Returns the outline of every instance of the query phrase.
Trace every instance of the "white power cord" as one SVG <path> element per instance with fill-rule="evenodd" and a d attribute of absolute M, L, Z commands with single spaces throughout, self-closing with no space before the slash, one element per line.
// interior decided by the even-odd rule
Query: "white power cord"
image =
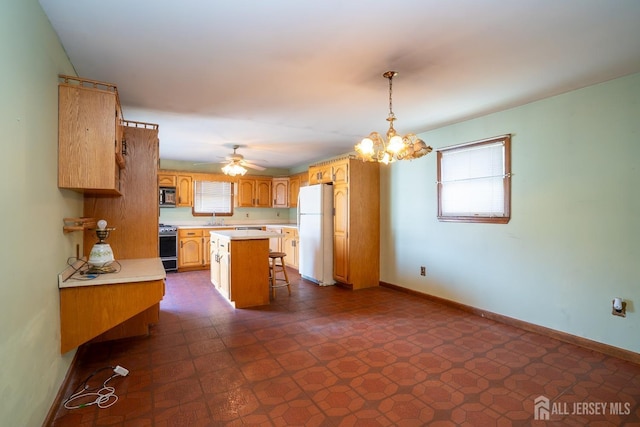
<path fill-rule="evenodd" d="M 118 397 L 115 393 L 115 388 L 107 385 L 108 382 L 114 378 L 121 376 L 123 377 L 128 375 L 129 371 L 119 365 L 115 367 L 107 367 L 101 368 L 95 371 L 84 380 L 78 388 L 80 388 L 65 400 L 64 407 L 68 409 L 77 409 L 89 406 L 95 404 L 101 408 L 108 408 L 117 402 Z M 112 369 L 114 373 L 102 383 L 101 388 L 90 388 L 87 383 L 97 373 L 107 369 Z M 80 404 L 76 402 L 81 401 Z"/>

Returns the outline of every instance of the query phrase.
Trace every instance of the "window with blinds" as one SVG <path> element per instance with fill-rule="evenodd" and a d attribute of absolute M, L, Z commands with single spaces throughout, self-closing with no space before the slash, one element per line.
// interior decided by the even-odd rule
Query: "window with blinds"
<path fill-rule="evenodd" d="M 193 210 L 194 214 L 200 214 L 233 215 L 233 191 L 231 182 L 207 181 L 195 181 L 194 188 L 194 199 Z"/>
<path fill-rule="evenodd" d="M 510 134 L 483 140 L 449 147 L 437 151 L 438 199 L 438 220 L 445 221 L 499 223 L 507 223 L 510 218 L 510 183 L 511 179 L 510 156 Z"/>

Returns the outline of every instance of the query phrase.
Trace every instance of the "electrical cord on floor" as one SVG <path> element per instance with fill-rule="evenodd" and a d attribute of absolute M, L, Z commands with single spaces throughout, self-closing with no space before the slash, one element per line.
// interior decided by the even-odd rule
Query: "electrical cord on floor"
<path fill-rule="evenodd" d="M 64 401 L 64 407 L 67 409 L 77 409 L 96 404 L 99 408 L 108 408 L 117 402 L 118 397 L 115 393 L 115 388 L 107 385 L 112 379 L 121 376 L 123 377 L 128 375 L 129 371 L 119 365 L 115 367 L 110 366 L 99 368 L 88 376 L 75 390 L 73 394 Z M 88 382 L 97 374 L 108 369 L 113 370 L 113 374 L 104 381 L 101 386 L 93 387 L 89 387 Z"/>

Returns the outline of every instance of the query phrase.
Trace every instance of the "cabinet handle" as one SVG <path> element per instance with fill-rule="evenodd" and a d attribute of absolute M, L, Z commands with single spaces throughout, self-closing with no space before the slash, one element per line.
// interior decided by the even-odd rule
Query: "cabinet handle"
<path fill-rule="evenodd" d="M 183 241 L 181 241 L 180 244 L 180 248 L 183 248 Z"/>

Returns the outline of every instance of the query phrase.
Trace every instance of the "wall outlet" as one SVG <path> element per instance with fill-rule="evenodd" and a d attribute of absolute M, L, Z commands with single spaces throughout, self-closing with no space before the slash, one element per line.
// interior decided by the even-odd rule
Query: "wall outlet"
<path fill-rule="evenodd" d="M 246 213 L 246 218 L 249 218 L 249 213 Z"/>
<path fill-rule="evenodd" d="M 425 266 L 421 266 L 420 269 L 420 275 L 422 276 L 426 276 L 426 268 Z"/>

